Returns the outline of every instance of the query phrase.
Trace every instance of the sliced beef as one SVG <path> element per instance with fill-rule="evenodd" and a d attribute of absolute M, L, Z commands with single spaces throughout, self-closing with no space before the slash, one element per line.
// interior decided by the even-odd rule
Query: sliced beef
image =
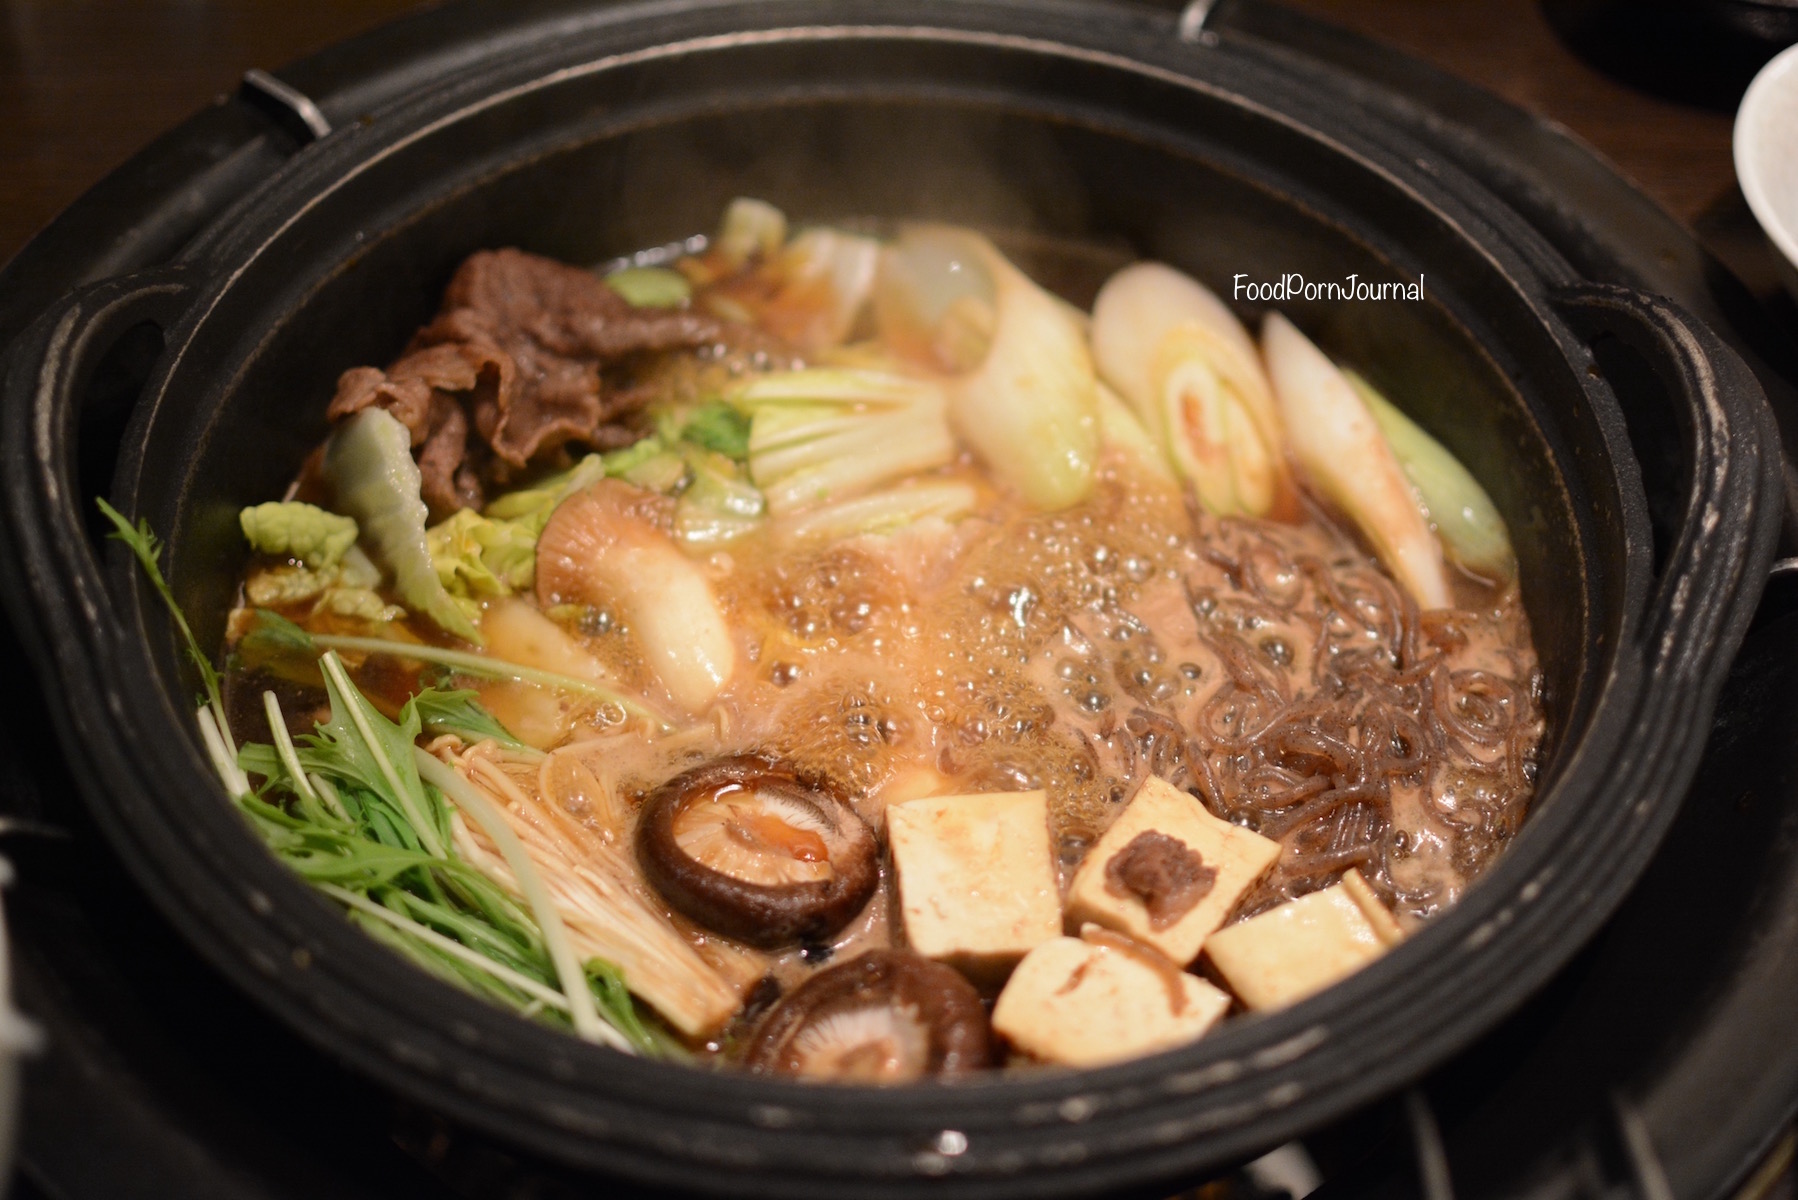
<path fill-rule="evenodd" d="M 604 372 L 639 355 L 718 343 L 725 335 L 718 321 L 687 310 L 633 308 L 589 271 L 514 249 L 474 253 L 454 274 L 437 317 L 416 334 L 406 352 L 385 371 L 366 367 L 345 371 L 328 412 L 334 421 L 374 404 L 388 410 L 408 428 L 423 478 L 423 495 L 434 519 L 483 503 L 483 476 L 499 478 L 571 443 L 607 450 L 635 439 L 620 421 L 648 400 L 647 392 L 614 385 Z"/>
<path fill-rule="evenodd" d="M 1147 908 L 1151 927 L 1160 931 L 1175 923 L 1214 889 L 1218 871 L 1205 863 L 1199 853 L 1178 839 L 1157 831 L 1141 832 L 1109 861 L 1105 869 L 1106 890 L 1117 897 L 1140 899 Z"/>

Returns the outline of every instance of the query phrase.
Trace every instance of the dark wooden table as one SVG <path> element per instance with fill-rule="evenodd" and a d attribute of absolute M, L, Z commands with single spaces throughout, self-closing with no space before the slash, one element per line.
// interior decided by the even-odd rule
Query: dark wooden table
<path fill-rule="evenodd" d="M 1733 190 L 1735 181 L 1730 146 L 1732 116 L 1657 99 L 1608 78 L 1584 63 L 1556 39 L 1534 2 L 1516 0 L 1286 0 L 1291 4 L 1397 47 L 1493 91 L 1570 129 L 1683 221 L 1691 225 Z"/>
<path fill-rule="evenodd" d="M 0 27 L 0 260 L 9 257 L 54 214 L 155 135 L 234 87 L 245 68 L 273 68 L 399 14 L 428 6 L 409 0 L 3 0 Z M 1530 0 L 1288 0 L 1460 74 L 1565 125 L 1596 148 L 1682 220 L 1693 223 L 1734 190 L 1728 117 L 1646 97 L 1602 76 L 1561 47 Z"/>

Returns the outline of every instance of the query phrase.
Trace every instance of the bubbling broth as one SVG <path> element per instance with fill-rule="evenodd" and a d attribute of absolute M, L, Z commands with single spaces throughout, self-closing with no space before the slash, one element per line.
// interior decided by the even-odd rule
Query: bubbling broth
<path fill-rule="evenodd" d="M 776 209 L 739 200 L 705 253 L 601 276 L 508 250 L 474 256 L 456 275 L 440 315 L 389 368 L 346 372 L 331 409 L 337 428 L 284 501 L 244 512 L 252 547 L 221 723 L 247 730 L 266 718 L 274 740 L 241 753 L 262 791 L 242 801 L 274 849 L 329 886 L 357 923 L 464 987 L 621 1049 L 847 1082 L 894 1082 L 1006 1065 L 1094 1065 L 1187 1043 L 1233 1013 L 1290 1005 L 1370 961 L 1456 901 L 1513 836 L 1529 807 L 1543 727 L 1537 667 L 1505 532 L 1484 493 L 1439 444 L 1275 314 L 1257 345 L 1217 298 L 1169 268 L 1140 263 L 1110 275 L 1089 316 L 1042 290 L 977 233 L 941 227 L 902 228 L 884 241 L 826 226 L 791 235 Z M 416 779 L 389 761 L 415 736 Z"/>
<path fill-rule="evenodd" d="M 1060 874 L 1069 875 L 1145 777 L 1156 776 L 1210 799 L 1219 815 L 1282 843 L 1282 856 L 1237 910 L 1248 917 L 1357 868 L 1401 917 L 1420 922 L 1454 901 L 1514 833 L 1528 807 L 1541 724 L 1536 667 L 1516 589 L 1459 580 L 1460 608 L 1423 614 L 1352 540 L 1317 513 L 1299 526 L 1191 514 L 1175 493 L 1140 487 L 1106 469 L 1091 500 L 1065 513 L 1041 514 L 999 498 L 955 528 L 792 551 L 761 537 L 714 557 L 719 598 L 742 634 L 746 671 L 684 753 L 702 760 L 754 747 L 855 794 L 862 816 L 878 826 L 886 800 L 924 787 L 957 792 L 1044 789 Z M 645 792 L 666 765 L 653 761 L 619 782 Z M 610 632 L 588 640 L 598 654 L 630 629 L 607 621 Z M 629 760 L 629 752 L 609 738 L 590 753 Z"/>

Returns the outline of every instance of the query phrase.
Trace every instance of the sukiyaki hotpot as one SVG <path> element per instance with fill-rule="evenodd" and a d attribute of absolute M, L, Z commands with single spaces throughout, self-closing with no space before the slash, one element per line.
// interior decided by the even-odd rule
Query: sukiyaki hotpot
<path fill-rule="evenodd" d="M 31 569 L 12 596 L 58 659 L 57 699 L 72 737 L 108 713 L 107 736 L 85 739 L 91 803 L 150 892 L 208 957 L 322 1046 L 455 1119 L 569 1163 L 712 1191 L 842 1195 L 934 1186 L 1030 1196 L 1159 1181 L 1260 1149 L 1421 1071 L 1521 1000 L 1604 916 L 1665 826 L 1777 522 L 1764 409 L 1729 352 L 1660 301 L 1588 287 L 1464 179 L 1356 131 L 1321 83 L 1229 42 L 1203 53 L 1146 40 L 1142 14 L 1071 5 L 1012 32 L 1009 8 L 889 6 L 875 25 L 788 25 L 784 7 L 599 17 L 559 43 L 470 72 L 308 150 L 161 273 L 76 297 L 16 350 L 7 410 L 8 536 Z M 168 541 L 159 565 L 204 651 L 230 646 L 218 700 L 196 724 L 192 673 L 161 598 L 122 547 L 102 571 L 74 456 L 76 379 L 119 330 L 150 319 L 168 345 L 124 435 L 109 502 Z M 1581 337 L 1627 341 L 1664 381 L 1630 406 L 1663 413 L 1689 469 L 1652 526 L 1626 426 Z M 1417 299 L 1245 301 L 1231 287 L 1290 275 L 1417 283 Z M 1003 903 L 946 904 L 974 879 L 1004 878 Z M 850 312 L 814 301 L 854 291 L 858 258 L 876 279 Z M 608 321 L 565 319 L 584 295 Z"/>
<path fill-rule="evenodd" d="M 1131 263 L 1101 283 L 1090 316 L 1044 289 L 971 228 L 911 223 L 882 238 L 823 224 L 797 230 L 767 201 L 737 198 L 705 251 L 599 273 L 512 249 L 476 252 L 455 272 L 439 311 L 390 365 L 346 370 L 327 411 L 335 424 L 282 499 L 244 508 L 238 521 L 254 552 L 228 626 L 221 702 L 198 717 L 225 784 L 277 855 L 450 979 L 614 1045 L 732 1065 L 785 1038 L 756 1028 L 769 998 L 825 992 L 871 951 L 905 978 L 945 965 L 993 997 L 994 1066 L 1103 1064 L 1200 1038 L 1227 1013 L 1288 1006 L 1365 964 L 1452 905 L 1520 827 L 1538 772 L 1541 685 L 1507 531 L 1484 490 L 1444 448 L 1274 311 L 1259 342 L 1211 291 L 1166 264 Z M 887 1019 L 832 1017 L 795 1035 L 799 1049 L 746 1061 L 815 1078 L 911 1078 L 990 1057 L 923 1050 L 908 989 L 886 1000 Z M 386 742 L 423 773 L 370 779 L 358 747 Z M 468 879 L 469 870 L 532 912 L 512 912 Z M 833 1059 L 806 1051 L 808 1038 L 849 1046 Z M 536 923 L 540 953 L 505 928 Z M 603 985 L 567 977 L 570 955 Z"/>

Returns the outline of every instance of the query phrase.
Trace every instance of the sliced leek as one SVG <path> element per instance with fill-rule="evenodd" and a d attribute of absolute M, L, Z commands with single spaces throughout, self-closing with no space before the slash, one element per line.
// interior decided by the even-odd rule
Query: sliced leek
<path fill-rule="evenodd" d="M 1366 403 L 1398 461 L 1418 493 L 1450 559 L 1477 575 L 1501 582 L 1515 578 L 1516 560 L 1505 524 L 1487 493 L 1458 459 L 1354 371 L 1342 372 Z"/>

